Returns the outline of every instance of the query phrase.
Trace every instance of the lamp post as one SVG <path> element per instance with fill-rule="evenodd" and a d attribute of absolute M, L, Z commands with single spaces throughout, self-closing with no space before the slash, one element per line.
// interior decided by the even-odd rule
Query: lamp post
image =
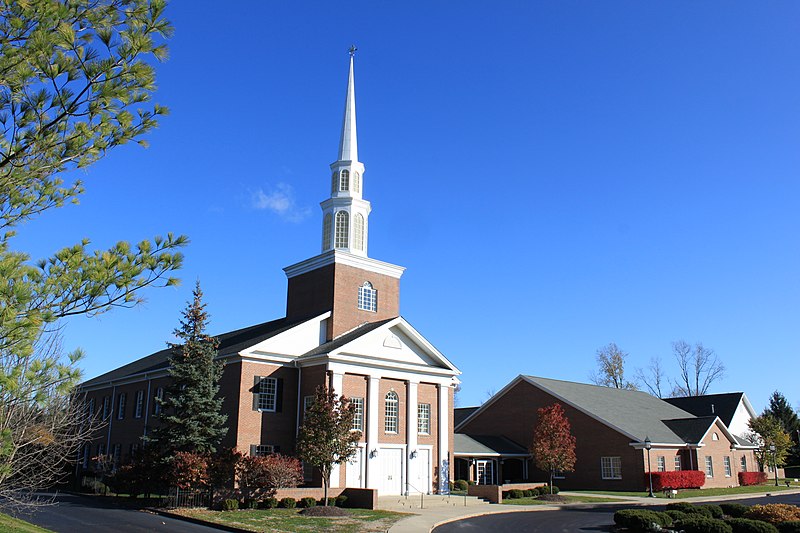
<path fill-rule="evenodd" d="M 772 455 L 773 461 L 773 465 L 775 481 L 775 486 L 778 487 L 778 477 L 776 459 L 776 448 L 775 444 L 770 444 L 769 448 Z"/>
<path fill-rule="evenodd" d="M 649 479 L 649 497 L 654 497 L 652 481 L 652 474 L 650 456 L 650 451 L 652 447 L 652 443 L 648 436 L 646 436 L 644 443 L 645 448 L 647 452 L 648 471 Z"/>

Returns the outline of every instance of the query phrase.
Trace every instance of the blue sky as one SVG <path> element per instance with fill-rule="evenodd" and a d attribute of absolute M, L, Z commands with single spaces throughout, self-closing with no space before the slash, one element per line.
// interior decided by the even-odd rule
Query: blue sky
<path fill-rule="evenodd" d="M 675 340 L 700 341 L 715 350 L 729 371 L 713 392 L 744 390 L 759 411 L 773 390 L 781 390 L 795 407 L 800 341 L 800 208 L 800 38 L 800 4 L 793 2 L 556 2 L 234 2 L 174 2 L 167 10 L 176 30 L 169 61 L 159 66 L 157 101 L 172 111 L 148 137 L 151 147 L 123 146 L 84 173 L 87 191 L 80 204 L 50 212 L 22 228 L 16 245 L 39 258 L 88 236 L 97 248 L 171 232 L 189 234 L 182 287 L 149 291 L 145 306 L 67 323 L 64 344 L 85 348 L 84 375 L 91 377 L 159 349 L 169 340 L 196 278 L 201 280 L 216 333 L 284 316 L 286 280 L 281 268 L 319 253 L 322 202 L 329 193 L 329 164 L 335 159 L 345 91 L 348 46 L 357 43 L 356 76 L 360 158 L 366 166 L 364 194 L 372 203 L 369 256 L 408 267 L 401 284 L 401 313 L 463 371 L 462 405 L 478 404 L 520 373 L 587 382 L 598 348 L 612 341 L 630 353 L 629 372 L 659 355 L 674 375 L 669 345 Z"/>

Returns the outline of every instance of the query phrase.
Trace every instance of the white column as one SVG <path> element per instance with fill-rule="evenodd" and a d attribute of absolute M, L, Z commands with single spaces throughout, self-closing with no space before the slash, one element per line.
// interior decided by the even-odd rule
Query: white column
<path fill-rule="evenodd" d="M 343 393 L 343 380 L 344 374 L 333 372 L 331 382 L 332 391 L 341 397 Z M 340 486 L 340 465 L 337 464 L 332 467 L 330 481 L 330 487 L 336 488 Z"/>
<path fill-rule="evenodd" d="M 367 488 L 378 488 L 379 483 L 378 476 L 379 476 L 378 457 L 372 457 L 372 451 L 378 449 L 379 400 L 380 402 L 379 393 L 380 378 L 376 377 L 370 377 L 368 384 L 368 395 L 366 409 L 367 422 L 366 443 L 365 455 Z"/>
<path fill-rule="evenodd" d="M 438 385 L 439 395 L 438 429 L 439 439 L 438 447 L 439 449 L 439 488 L 441 488 L 443 482 L 450 482 L 442 477 L 444 473 L 442 467 L 445 461 L 450 459 L 449 454 L 449 387 L 445 385 Z M 452 465 L 448 463 L 448 470 L 446 474 L 449 477 Z"/>
<path fill-rule="evenodd" d="M 420 491 L 427 492 L 424 487 L 418 487 L 417 462 L 411 455 L 417 450 L 417 433 L 418 425 L 417 421 L 418 413 L 418 382 L 407 381 L 407 414 L 406 418 L 407 442 L 407 459 L 406 463 L 407 467 L 406 478 L 407 486 L 410 482 L 411 487 L 406 487 L 406 493 Z"/>

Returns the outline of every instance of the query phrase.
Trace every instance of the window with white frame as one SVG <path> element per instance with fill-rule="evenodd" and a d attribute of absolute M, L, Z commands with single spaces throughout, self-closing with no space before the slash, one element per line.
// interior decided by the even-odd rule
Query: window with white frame
<path fill-rule="evenodd" d="M 105 419 L 109 417 L 110 415 L 110 401 L 109 396 L 105 396 L 103 399 L 103 418 Z"/>
<path fill-rule="evenodd" d="M 135 408 L 135 412 L 134 414 L 135 418 L 141 418 L 143 413 L 144 401 L 144 390 L 139 390 L 136 394 Z"/>
<path fill-rule="evenodd" d="M 724 468 L 725 476 L 727 477 L 731 477 L 732 473 L 731 460 L 729 456 L 725 456 L 723 459 Z"/>
<path fill-rule="evenodd" d="M 312 481 L 313 477 L 313 465 L 309 463 L 302 461 L 302 467 L 303 479 L 305 483 Z"/>
<path fill-rule="evenodd" d="M 332 174 L 332 178 L 331 191 L 332 194 L 337 192 L 337 188 L 339 183 L 339 176 L 338 171 L 334 171 Z"/>
<path fill-rule="evenodd" d="M 340 191 L 349 191 L 349 179 L 350 175 L 349 170 L 341 170 L 340 183 Z"/>
<path fill-rule="evenodd" d="M 364 250 L 364 234 L 365 226 L 364 217 L 359 213 L 354 216 L 354 248 L 358 250 Z"/>
<path fill-rule="evenodd" d="M 90 460 L 91 450 L 91 445 L 89 444 L 85 444 L 83 448 L 82 464 L 83 468 L 88 468 Z"/>
<path fill-rule="evenodd" d="M 367 281 L 358 288 L 358 309 L 374 312 L 377 312 L 377 290 L 373 288 L 372 284 Z"/>
<path fill-rule="evenodd" d="M 258 410 L 274 412 L 276 410 L 277 390 L 277 378 L 265 377 L 259 381 L 258 388 L 258 400 L 257 402 Z"/>
<path fill-rule="evenodd" d="M 423 403 L 418 404 L 418 433 L 426 435 L 430 433 L 431 404 Z"/>
<path fill-rule="evenodd" d="M 553 478 L 556 479 L 565 479 L 565 474 L 563 470 L 560 470 L 557 469 L 553 470 Z"/>
<path fill-rule="evenodd" d="M 741 456 L 740 461 L 740 468 L 742 472 L 747 472 L 747 460 L 745 456 Z"/>
<path fill-rule="evenodd" d="M 323 225 L 323 229 L 322 244 L 323 250 L 327 250 L 331 248 L 331 243 L 332 235 L 331 231 L 332 227 L 332 217 L 330 213 L 325 215 Z"/>
<path fill-rule="evenodd" d="M 336 213 L 335 220 L 335 248 L 347 248 L 349 241 L 349 215 L 347 211 L 341 210 Z"/>
<path fill-rule="evenodd" d="M 713 460 L 711 456 L 705 456 L 705 468 L 706 476 L 710 478 L 712 478 L 714 474 L 713 471 Z"/>
<path fill-rule="evenodd" d="M 112 460 L 115 465 L 118 465 L 120 461 L 121 455 L 121 445 L 121 443 L 114 444 L 113 449 L 112 456 Z"/>
<path fill-rule="evenodd" d="M 269 445 L 260 444 L 252 446 L 253 455 L 257 457 L 261 457 L 269 455 L 274 453 L 274 445 Z"/>
<path fill-rule="evenodd" d="M 95 398 L 91 398 L 89 401 L 88 406 L 88 410 L 90 418 L 91 417 L 93 417 L 95 413 L 95 406 L 96 402 Z"/>
<path fill-rule="evenodd" d="M 659 472 L 663 472 L 666 470 L 665 463 L 665 457 L 663 456 L 658 456 L 657 461 L 657 469 Z"/>
<path fill-rule="evenodd" d="M 117 415 L 118 419 L 124 419 L 125 414 L 126 402 L 126 393 L 120 393 L 118 396 L 118 411 Z"/>
<path fill-rule="evenodd" d="M 138 443 L 131 443 L 129 447 L 129 456 L 132 460 L 135 457 L 138 451 L 138 447 L 139 447 Z"/>
<path fill-rule="evenodd" d="M 682 469 L 682 462 L 681 457 L 680 455 L 676 455 L 674 459 L 674 467 L 675 471 L 681 471 Z"/>
<path fill-rule="evenodd" d="M 352 430 L 363 431 L 364 425 L 364 397 L 355 397 L 351 398 L 351 402 L 354 407 L 354 414 Z"/>
<path fill-rule="evenodd" d="M 356 171 L 356 172 L 353 173 L 353 191 L 358 193 L 359 192 L 360 192 L 361 185 L 360 180 L 360 173 Z"/>
<path fill-rule="evenodd" d="M 305 396 L 303 402 L 303 413 L 305 414 L 311 406 L 313 404 L 315 397 L 312 395 L 308 395 L 310 396 Z"/>
<path fill-rule="evenodd" d="M 389 391 L 385 397 L 385 433 L 398 433 L 398 424 L 399 402 L 398 395 L 393 391 Z"/>
<path fill-rule="evenodd" d="M 163 387 L 158 387 L 155 394 L 154 401 L 153 414 L 158 416 L 161 412 L 162 407 L 161 402 L 164 397 L 164 391 Z"/>
<path fill-rule="evenodd" d="M 714 432 L 712 434 L 712 440 L 714 441 L 718 441 L 719 439 L 718 433 Z"/>
<path fill-rule="evenodd" d="M 621 468 L 621 457 L 601 457 L 601 475 L 602 479 L 622 479 Z"/>

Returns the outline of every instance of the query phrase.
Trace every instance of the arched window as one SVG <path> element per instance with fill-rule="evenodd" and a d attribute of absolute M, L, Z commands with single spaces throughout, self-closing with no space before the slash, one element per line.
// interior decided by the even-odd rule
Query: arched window
<path fill-rule="evenodd" d="M 377 312 L 377 290 L 375 290 L 370 282 L 366 281 L 358 290 L 358 309 L 374 312 Z"/>
<path fill-rule="evenodd" d="M 364 232 L 365 228 L 364 217 L 360 213 L 355 215 L 354 220 L 354 245 L 355 249 L 363 251 L 364 249 Z"/>
<path fill-rule="evenodd" d="M 339 179 L 339 173 L 337 172 L 333 172 L 332 176 L 331 191 L 332 194 L 337 192 L 338 183 Z"/>
<path fill-rule="evenodd" d="M 331 248 L 332 232 L 332 217 L 330 213 L 327 213 L 324 218 L 323 228 L 322 245 L 323 251 L 327 250 Z"/>
<path fill-rule="evenodd" d="M 385 433 L 398 433 L 398 421 L 399 403 L 397 394 L 392 390 L 385 395 Z"/>
<path fill-rule="evenodd" d="M 342 170 L 341 172 L 340 183 L 340 191 L 348 191 L 349 189 L 349 179 L 350 175 L 349 170 Z"/>
<path fill-rule="evenodd" d="M 349 232 L 349 220 L 347 211 L 342 210 L 336 213 L 335 248 L 348 248 Z"/>
<path fill-rule="evenodd" d="M 360 173 L 358 172 L 354 172 L 353 179 L 353 191 L 357 193 L 359 193 L 361 188 L 360 177 Z"/>

